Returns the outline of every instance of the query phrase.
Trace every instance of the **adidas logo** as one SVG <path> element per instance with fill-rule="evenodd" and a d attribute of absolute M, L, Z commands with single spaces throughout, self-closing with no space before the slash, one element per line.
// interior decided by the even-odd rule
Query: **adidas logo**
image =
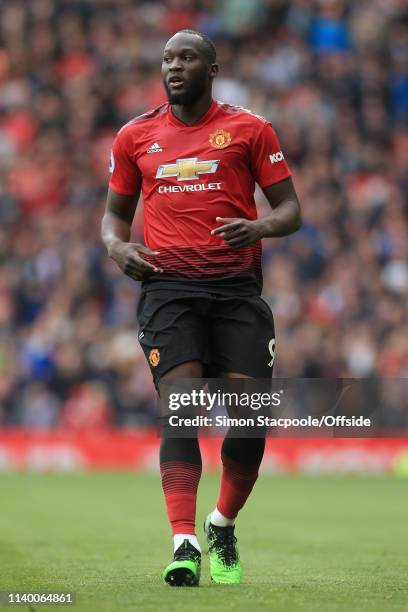
<path fill-rule="evenodd" d="M 151 153 L 162 152 L 163 150 L 157 142 L 154 143 L 154 144 L 150 146 L 147 150 L 147 153 Z"/>

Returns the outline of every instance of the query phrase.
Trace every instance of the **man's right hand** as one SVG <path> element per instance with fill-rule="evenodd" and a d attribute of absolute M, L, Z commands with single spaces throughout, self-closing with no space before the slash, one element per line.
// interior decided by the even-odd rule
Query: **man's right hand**
<path fill-rule="evenodd" d="M 117 264 L 124 273 L 135 280 L 141 281 L 146 279 L 154 273 L 163 273 L 162 269 L 144 260 L 141 255 L 148 255 L 154 257 L 158 255 L 160 251 L 154 251 L 143 245 L 138 243 L 130 243 L 119 241 L 115 241 L 109 248 L 109 255 Z"/>

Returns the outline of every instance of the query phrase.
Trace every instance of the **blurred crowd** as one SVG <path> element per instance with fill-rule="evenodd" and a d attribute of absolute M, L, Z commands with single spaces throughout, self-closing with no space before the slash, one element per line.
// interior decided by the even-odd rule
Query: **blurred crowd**
<path fill-rule="evenodd" d="M 272 305 L 277 331 L 277 377 L 408 377 L 407 289 L 408 93 L 408 19 L 404 0 L 139 0 L 0 0 L 0 424 L 20 424 L 33 427 L 65 426 L 71 428 L 106 427 L 113 423 L 128 426 L 151 423 L 155 412 L 154 387 L 137 339 L 136 310 L 140 285 L 124 276 L 107 256 L 98 234 L 105 203 L 109 150 L 116 131 L 131 118 L 166 101 L 160 78 L 161 51 L 167 39 L 180 28 L 195 28 L 208 34 L 216 43 L 221 68 L 213 97 L 248 108 L 272 121 L 294 175 L 303 210 L 303 228 L 290 238 L 264 241 L 264 298 Z M 141 209 L 134 224 L 134 241 L 142 240 Z M 261 192 L 257 193 L 260 215 L 267 211 Z"/>

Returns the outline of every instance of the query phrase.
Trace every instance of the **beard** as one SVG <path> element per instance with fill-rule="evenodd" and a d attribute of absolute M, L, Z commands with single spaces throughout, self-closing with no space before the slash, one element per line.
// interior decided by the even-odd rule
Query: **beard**
<path fill-rule="evenodd" d="M 205 75 L 205 74 L 196 74 L 183 92 L 171 91 L 166 81 L 164 81 L 164 85 L 167 95 L 169 103 L 173 105 L 187 106 L 193 104 L 200 99 L 206 90 L 207 86 Z"/>

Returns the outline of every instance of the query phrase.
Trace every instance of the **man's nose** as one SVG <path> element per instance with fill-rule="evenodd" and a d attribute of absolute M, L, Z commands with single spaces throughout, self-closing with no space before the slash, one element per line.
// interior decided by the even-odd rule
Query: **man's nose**
<path fill-rule="evenodd" d="M 171 62 L 169 68 L 169 70 L 176 71 L 181 69 L 182 68 L 181 63 L 179 58 L 175 57 L 174 57 Z"/>

